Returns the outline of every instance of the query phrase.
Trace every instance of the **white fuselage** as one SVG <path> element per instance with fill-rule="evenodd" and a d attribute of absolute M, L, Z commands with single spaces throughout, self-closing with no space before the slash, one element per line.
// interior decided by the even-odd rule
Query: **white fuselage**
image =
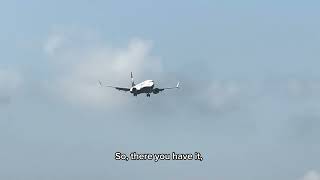
<path fill-rule="evenodd" d="M 134 94 L 147 93 L 151 93 L 154 87 L 154 81 L 152 80 L 148 80 L 144 81 L 130 88 L 130 92 Z"/>

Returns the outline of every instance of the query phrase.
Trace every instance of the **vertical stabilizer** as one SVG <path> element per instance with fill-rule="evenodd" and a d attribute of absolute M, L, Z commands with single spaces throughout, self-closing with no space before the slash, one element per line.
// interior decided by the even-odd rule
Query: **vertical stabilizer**
<path fill-rule="evenodd" d="M 131 71 L 131 75 L 132 87 L 135 86 L 134 80 L 132 72 Z"/>

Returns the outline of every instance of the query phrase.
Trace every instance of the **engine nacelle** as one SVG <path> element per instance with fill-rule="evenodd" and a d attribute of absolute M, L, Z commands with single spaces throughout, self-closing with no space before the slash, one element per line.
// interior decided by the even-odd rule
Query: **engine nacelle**
<path fill-rule="evenodd" d="M 156 94 L 157 94 L 161 91 L 157 88 L 155 88 L 154 90 L 153 88 L 153 93 Z"/>
<path fill-rule="evenodd" d="M 132 87 L 131 89 L 130 87 L 130 92 L 133 93 L 137 91 L 138 90 L 134 87 Z"/>

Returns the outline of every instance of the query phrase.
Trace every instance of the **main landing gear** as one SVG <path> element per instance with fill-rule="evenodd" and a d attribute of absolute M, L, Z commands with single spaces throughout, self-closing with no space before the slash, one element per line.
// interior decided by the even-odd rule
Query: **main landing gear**
<path fill-rule="evenodd" d="M 150 97 L 150 94 L 148 92 L 147 97 Z"/>

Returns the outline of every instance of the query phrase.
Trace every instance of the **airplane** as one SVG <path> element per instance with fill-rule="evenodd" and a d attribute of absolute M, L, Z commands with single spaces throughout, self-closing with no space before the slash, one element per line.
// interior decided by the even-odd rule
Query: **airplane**
<path fill-rule="evenodd" d="M 153 80 L 146 80 L 136 85 L 134 81 L 133 75 L 131 71 L 131 88 L 124 87 L 120 87 L 107 85 L 103 85 L 101 81 L 99 81 L 100 86 L 103 87 L 107 87 L 114 88 L 120 91 L 130 92 L 133 96 L 137 96 L 139 94 L 146 93 L 146 97 L 150 97 L 150 94 L 157 94 L 162 91 L 168 89 L 179 89 L 179 86 L 180 82 L 177 83 L 176 87 L 158 88 L 153 87 L 155 86 L 155 85 Z"/>

